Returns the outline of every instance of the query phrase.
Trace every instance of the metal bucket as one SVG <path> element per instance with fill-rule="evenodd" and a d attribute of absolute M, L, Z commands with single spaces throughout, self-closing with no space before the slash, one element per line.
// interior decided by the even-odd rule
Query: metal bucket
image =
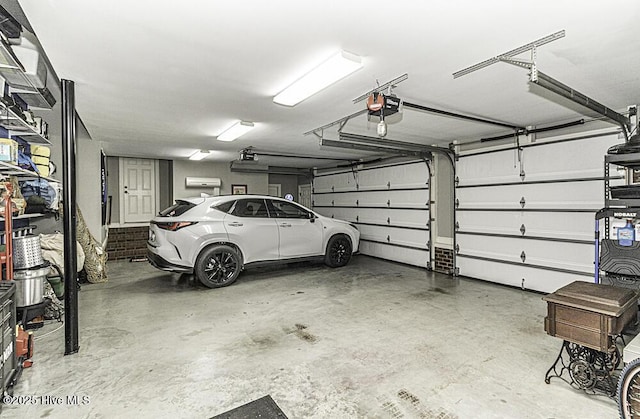
<path fill-rule="evenodd" d="M 43 268 L 19 270 L 14 271 L 14 280 L 16 287 L 15 301 L 17 307 L 25 307 L 41 303 L 44 299 L 44 284 L 46 277 L 50 270 L 49 266 Z"/>
<path fill-rule="evenodd" d="M 13 264 L 15 269 L 26 269 L 38 266 L 43 265 L 44 261 L 42 255 L 40 244 L 40 237 L 37 235 L 28 235 L 30 236 L 17 237 L 13 239 Z"/>

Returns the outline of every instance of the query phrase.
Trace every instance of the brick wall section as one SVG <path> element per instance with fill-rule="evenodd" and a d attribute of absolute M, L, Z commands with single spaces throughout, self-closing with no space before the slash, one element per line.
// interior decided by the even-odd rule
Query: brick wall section
<path fill-rule="evenodd" d="M 107 246 L 108 260 L 126 259 L 144 257 L 146 256 L 146 244 L 148 237 L 148 226 L 139 227 L 110 228 Z"/>
<path fill-rule="evenodd" d="M 453 250 L 449 249 L 435 247 L 435 265 L 434 269 L 439 272 L 452 273 L 454 269 L 453 262 Z"/>

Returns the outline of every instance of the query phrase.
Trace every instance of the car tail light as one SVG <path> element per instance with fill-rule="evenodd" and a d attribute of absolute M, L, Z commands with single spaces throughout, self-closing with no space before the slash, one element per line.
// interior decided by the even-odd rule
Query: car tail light
<path fill-rule="evenodd" d="M 155 222 L 153 223 L 159 227 L 159 228 L 170 231 L 176 231 L 182 228 L 197 224 L 197 222 Z"/>

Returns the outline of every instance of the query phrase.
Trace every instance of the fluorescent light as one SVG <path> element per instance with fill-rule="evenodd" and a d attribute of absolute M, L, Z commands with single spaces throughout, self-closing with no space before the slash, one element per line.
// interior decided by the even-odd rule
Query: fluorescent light
<path fill-rule="evenodd" d="M 199 150 L 197 151 L 188 158 L 191 160 L 201 160 L 208 156 L 209 156 L 210 152 L 209 150 Z"/>
<path fill-rule="evenodd" d="M 222 141 L 232 141 L 248 132 L 254 128 L 254 124 L 251 122 L 243 121 L 239 121 L 227 129 L 217 136 L 217 140 Z"/>
<path fill-rule="evenodd" d="M 288 106 L 293 106 L 304 100 L 361 68 L 363 65 L 359 56 L 342 51 L 331 57 L 289 86 L 273 98 L 273 102 Z"/>

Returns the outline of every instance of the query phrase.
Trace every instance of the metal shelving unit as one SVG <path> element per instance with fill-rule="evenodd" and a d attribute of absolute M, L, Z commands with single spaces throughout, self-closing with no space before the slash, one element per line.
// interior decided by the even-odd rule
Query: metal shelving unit
<path fill-rule="evenodd" d="M 640 153 L 629 153 L 625 154 L 606 154 L 604 160 L 604 207 L 595 214 L 595 283 L 601 283 L 603 278 L 607 279 L 611 284 L 634 288 L 640 288 L 640 276 L 636 273 L 637 269 L 631 261 L 639 259 L 638 246 L 618 247 L 612 250 L 615 254 L 604 253 L 607 247 L 618 246 L 612 243 L 605 247 L 606 242 L 613 243 L 612 236 L 611 219 L 637 219 L 640 215 L 640 198 L 631 197 L 613 198 L 611 180 L 615 178 L 611 174 L 611 166 L 624 167 L 627 171 L 626 179 L 632 179 L 634 170 L 640 169 Z M 640 197 L 640 184 L 635 185 L 627 180 L 626 185 L 632 191 L 637 188 Z M 609 269 L 602 267 L 605 260 L 611 262 L 612 258 L 617 263 L 609 263 Z M 600 238 L 600 220 L 604 220 L 603 234 Z M 605 269 L 601 275 L 601 269 Z"/>
<path fill-rule="evenodd" d="M 34 85 L 25 72 L 24 68 L 10 46 L 5 39 L 0 39 L 0 74 L 14 90 L 17 94 L 25 94 L 31 97 L 33 103 L 37 102 L 43 104 L 47 104 L 48 102 L 42 92 L 44 89 L 40 89 Z M 50 106 L 47 106 L 42 109 L 50 109 Z"/>
<path fill-rule="evenodd" d="M 44 179 L 48 181 L 59 182 L 59 181 L 53 178 L 40 176 L 38 173 L 28 170 L 7 162 L 0 161 L 0 176 L 14 176 L 22 178 L 39 178 Z"/>
<path fill-rule="evenodd" d="M 613 208 L 617 208 L 640 207 L 640 198 L 611 198 L 611 191 L 611 165 L 623 167 L 630 171 L 640 168 L 640 153 L 630 153 L 628 154 L 605 155 L 604 164 L 604 209 Z M 610 233 L 610 221 L 608 217 L 605 217 L 604 238 L 608 240 Z M 640 193 L 640 183 L 637 187 Z M 628 173 L 627 178 L 633 174 Z"/>
<path fill-rule="evenodd" d="M 23 138 L 30 143 L 50 145 L 51 144 L 49 140 L 36 130 L 36 128 L 29 124 L 23 119 L 10 109 L 6 107 L 5 103 L 0 102 L 0 126 L 8 130 L 10 137 L 18 136 Z"/>

